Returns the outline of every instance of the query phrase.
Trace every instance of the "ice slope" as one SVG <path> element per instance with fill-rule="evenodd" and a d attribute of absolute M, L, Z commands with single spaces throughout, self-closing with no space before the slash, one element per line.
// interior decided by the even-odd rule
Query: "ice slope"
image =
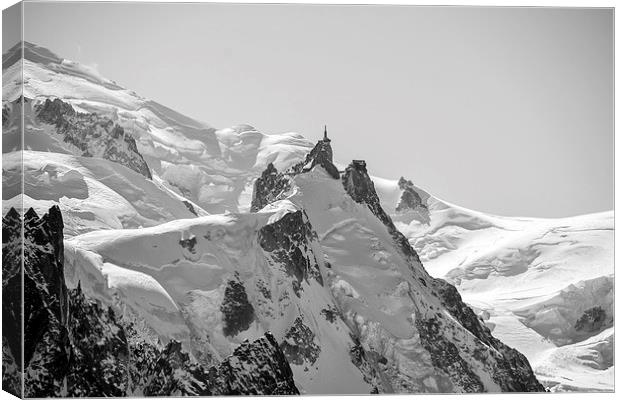
<path fill-rule="evenodd" d="M 21 207 L 21 192 L 20 177 L 23 171 L 24 181 L 24 193 L 23 200 L 25 209 L 32 207 L 42 216 L 52 205 L 59 204 L 65 221 L 65 234 L 70 236 L 94 230 L 132 228 L 155 225 L 171 220 L 195 216 L 183 202 L 185 200 L 156 180 L 148 180 L 141 175 L 119 164 L 106 160 L 48 152 L 26 151 L 22 153 L 15 152 L 3 155 L 3 214 L 13 207 Z M 193 211 L 206 215 L 199 207 L 195 206 Z"/>
<path fill-rule="evenodd" d="M 266 135 L 247 125 L 218 130 L 206 124 L 187 117 L 153 101 L 146 99 L 106 78 L 101 77 L 95 70 L 57 56 L 48 50 L 25 42 L 25 54 L 23 62 L 23 96 L 40 102 L 48 98 L 58 98 L 72 105 L 77 111 L 93 113 L 110 118 L 121 126 L 136 139 L 138 149 L 146 161 L 154 176 L 168 187 L 210 213 L 238 210 L 239 201 L 247 198 L 242 195 L 253 179 L 272 161 L 279 168 L 285 168 L 304 156 L 313 144 L 298 134 Z M 14 101 L 22 95 L 22 74 L 16 48 L 3 56 L 3 103 Z M 38 136 L 46 134 L 46 126 L 26 125 L 26 146 L 32 150 L 48 151 L 49 140 Z M 62 152 L 62 142 L 60 150 L 56 145 L 52 151 Z"/>
<path fill-rule="evenodd" d="M 613 211 L 567 218 L 550 219 L 501 217 L 474 211 L 445 202 L 416 187 L 417 191 L 427 204 L 431 222 L 421 222 L 415 213 L 394 211 L 402 193 L 396 181 L 374 178 L 380 196 L 394 218 L 396 226 L 405 234 L 418 253 L 430 274 L 447 279 L 456 286 L 465 301 L 485 317 L 495 336 L 526 355 L 541 380 L 554 390 L 613 390 L 613 363 L 611 346 L 594 346 L 590 341 L 613 341 L 613 295 L 614 264 L 613 255 L 614 215 Z M 596 339 L 598 332 L 577 332 L 574 328 L 575 323 L 585 310 L 600 305 L 608 314 L 604 338 Z M 593 363 L 578 361 L 584 348 L 609 362 Z"/>

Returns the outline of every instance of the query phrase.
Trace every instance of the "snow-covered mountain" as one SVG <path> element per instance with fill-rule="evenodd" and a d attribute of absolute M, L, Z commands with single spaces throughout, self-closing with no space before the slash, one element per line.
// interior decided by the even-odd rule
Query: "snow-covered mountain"
<path fill-rule="evenodd" d="M 298 134 L 290 133 L 267 136 L 247 124 L 219 130 L 180 114 L 118 85 L 114 82 L 102 77 L 92 69 L 57 56 L 48 50 L 29 43 L 24 43 L 23 69 L 18 59 L 22 48 L 18 45 L 3 56 L 3 126 L 14 134 L 3 137 L 3 152 L 9 152 L 20 144 L 19 129 L 11 129 L 21 121 L 11 121 L 11 115 L 21 115 L 11 110 L 22 96 L 29 100 L 25 106 L 25 150 L 49 151 L 80 156 L 97 156 L 108 152 L 130 159 L 140 156 L 145 160 L 153 179 L 197 205 L 196 210 L 214 213 L 244 211 L 252 179 L 263 171 L 271 161 L 279 168 L 288 167 L 306 154 L 312 147 L 312 143 Z M 62 100 L 55 108 L 71 108 L 76 115 L 63 117 L 68 121 L 61 121 L 37 111 L 48 100 Z M 114 146 L 106 146 L 110 134 L 102 134 L 102 127 L 129 140 Z M 133 141 L 138 155 L 130 154 Z"/>
<path fill-rule="evenodd" d="M 224 389 L 219 393 L 278 393 L 279 388 L 310 393 L 512 391 L 543 390 L 530 369 L 531 362 L 540 381 L 556 390 L 608 390 L 613 387 L 613 284 L 613 213 L 558 220 L 501 218 L 471 211 L 443 202 L 404 179 L 393 181 L 369 176 L 364 162 L 334 163 L 330 139 L 315 144 L 296 133 L 266 135 L 247 125 L 219 130 L 172 111 L 43 48 L 24 43 L 23 77 L 16 48 L 3 56 L 3 215 L 23 206 L 40 216 L 56 205 L 64 222 L 64 278 L 68 289 L 103 309 L 109 308 L 139 328 L 133 340 L 156 355 L 174 352 L 182 367 L 161 366 L 203 376 L 197 366 L 216 368 L 253 341 L 268 354 L 283 353 L 295 380 L 291 388 L 284 365 L 272 365 L 273 371 L 236 370 L 220 381 L 196 378 L 213 393 L 232 375 L 240 382 L 265 382 L 261 374 L 275 375 L 280 383 Z M 177 385 L 156 393 L 198 393 L 195 387 L 184 392 Z M 25 123 L 24 151 L 19 153 L 21 113 Z M 125 393 L 145 393 L 146 382 L 139 383 Z M 154 349 L 144 344 L 169 343 Z"/>

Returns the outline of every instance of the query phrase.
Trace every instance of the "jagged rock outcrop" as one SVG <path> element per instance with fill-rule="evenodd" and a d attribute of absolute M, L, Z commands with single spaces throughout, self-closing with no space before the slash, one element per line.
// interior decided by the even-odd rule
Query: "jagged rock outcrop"
<path fill-rule="evenodd" d="M 54 206 L 40 218 L 33 209 L 29 209 L 24 216 L 24 344 L 24 396 L 29 397 L 37 397 L 60 396 L 64 378 L 69 367 L 70 347 L 68 329 L 69 309 L 67 288 L 64 281 L 64 264 L 63 225 L 62 217 L 58 206 Z"/>
<path fill-rule="evenodd" d="M 415 186 L 411 180 L 407 180 L 403 177 L 401 177 L 398 182 L 398 186 L 402 193 L 398 203 L 395 209 L 396 214 L 411 214 L 413 218 L 425 224 L 430 224 L 430 212 L 426 203 L 428 195 L 424 199 L 418 192 Z"/>
<path fill-rule="evenodd" d="M 144 388 L 136 395 L 155 396 L 265 395 L 294 395 L 299 393 L 293 379 L 293 375 L 289 364 L 271 332 L 266 332 L 264 336 L 252 342 L 246 340 L 237 347 L 232 354 L 223 359 L 220 363 L 209 368 L 204 365 L 191 360 L 190 356 L 184 352 L 180 342 L 172 341 L 160 352 L 153 345 L 147 353 L 152 355 L 148 363 L 141 359 L 142 368 L 136 378 L 144 380 Z"/>
<path fill-rule="evenodd" d="M 126 395 L 128 387 L 128 345 L 124 329 L 122 325 L 111 308 L 105 308 L 96 301 L 86 298 L 78 284 L 77 288 L 69 290 L 68 301 L 70 313 L 68 324 L 68 333 L 70 345 L 70 354 L 66 376 L 67 397 L 120 397 Z"/>
<path fill-rule="evenodd" d="M 79 287 L 68 291 L 64 278 L 63 220 L 59 207 L 54 206 L 40 218 L 33 209 L 29 209 L 24 216 L 24 389 L 24 397 L 90 396 L 121 396 L 125 394 L 127 347 L 122 328 L 117 322 L 111 309 L 105 309 L 96 302 L 86 298 Z M 3 229 L 9 229 L 8 217 L 20 221 L 16 211 L 10 210 L 4 220 Z M 22 343 L 11 346 L 11 353 L 18 351 Z"/>
<path fill-rule="evenodd" d="M 241 394 L 262 395 L 289 395 L 300 394 L 293 380 L 293 374 L 286 358 L 276 340 L 270 332 L 266 332 L 264 336 L 252 342 L 246 341 L 236 348 L 231 356 L 226 357 L 218 366 L 209 370 L 213 395 L 237 395 Z"/>
<path fill-rule="evenodd" d="M 281 198 L 290 188 L 290 179 L 285 175 L 278 172 L 273 163 L 269 163 L 267 167 L 254 183 L 254 188 L 250 211 L 253 212 L 257 212 L 265 206 Z"/>
<path fill-rule="evenodd" d="M 323 282 L 318 263 L 310 246 L 311 241 L 317 238 L 305 212 L 300 209 L 286 214 L 278 220 L 261 228 L 259 232 L 259 244 L 263 249 L 271 254 L 273 260 L 284 266 L 285 270 L 293 279 L 293 289 L 299 297 L 302 285 L 303 280 L 314 279 L 323 286 Z"/>
<path fill-rule="evenodd" d="M 427 205 L 423 203 L 422 199 L 419 194 L 415 190 L 415 188 L 412 182 L 401 177 L 398 182 L 398 186 L 403 192 L 396 208 L 396 212 L 403 212 L 407 210 L 414 210 L 419 207 L 427 208 Z"/>
<path fill-rule="evenodd" d="M 205 368 L 198 364 L 190 361 L 189 355 L 182 351 L 182 346 L 180 342 L 174 341 L 170 341 L 161 352 L 157 355 L 154 363 L 151 369 L 143 371 L 149 378 L 147 385 L 142 391 L 145 396 L 206 396 L 211 395 L 208 373 Z"/>
<path fill-rule="evenodd" d="M 308 171 L 312 169 L 317 165 L 322 166 L 331 177 L 335 179 L 340 179 L 340 173 L 333 163 L 333 151 L 329 139 L 325 140 L 319 140 L 315 146 L 307 156 L 304 161 L 297 164 L 291 168 L 293 173 L 300 173 Z"/>
<path fill-rule="evenodd" d="M 224 292 L 223 300 L 220 309 L 223 319 L 223 333 L 227 336 L 234 336 L 243 331 L 249 328 L 255 317 L 253 305 L 249 302 L 245 288 L 243 284 L 236 273 L 234 279 L 229 280 Z"/>
<path fill-rule="evenodd" d="M 2 237 L 3 241 L 2 252 L 2 318 L 3 322 L 2 339 L 2 388 L 15 396 L 22 397 L 21 351 L 22 339 L 22 262 L 22 251 L 23 250 L 21 215 L 12 207 L 2 219 Z"/>
<path fill-rule="evenodd" d="M 406 238 L 395 226 L 392 220 L 382 207 L 373 182 L 368 174 L 366 167 L 366 162 L 362 160 L 353 160 L 346 169 L 342 177 L 342 182 L 346 191 L 356 202 L 366 204 L 373 214 L 384 224 L 404 255 L 414 263 L 421 264 L 418 254 L 413 249 Z"/>
<path fill-rule="evenodd" d="M 24 215 L 24 397 L 117 397 L 129 395 L 157 396 L 252 394 L 272 395 L 281 394 L 298 394 L 290 367 L 284 354 L 271 334 L 252 342 L 245 342 L 219 364 L 211 367 L 193 361 L 192 356 L 183 350 L 181 343 L 172 340 L 164 346 L 146 335 L 129 319 L 117 317 L 113 309 L 85 296 L 79 284 L 75 289 L 67 289 L 64 278 L 63 237 L 63 222 L 60 209 L 55 205 L 40 218 L 32 208 Z M 21 396 L 20 372 L 21 338 L 18 331 L 7 330 L 21 325 L 19 296 L 3 299 L 3 388 Z M 21 243 L 21 219 L 17 210 L 11 209 L 3 219 L 3 296 L 21 293 L 20 275 Z"/>
<path fill-rule="evenodd" d="M 110 119 L 93 113 L 89 114 L 75 111 L 71 105 L 57 98 L 53 100 L 48 99 L 35 107 L 36 118 L 41 122 L 54 125 L 57 134 L 62 136 L 64 142 L 70 145 L 79 156 L 103 158 L 123 165 L 151 179 L 152 177 L 146 161 L 138 151 L 135 139 L 120 126 Z"/>
<path fill-rule="evenodd" d="M 273 163 L 269 163 L 267 167 L 262 173 L 260 177 L 254 182 L 253 194 L 250 211 L 256 212 L 269 204 L 286 197 L 291 188 L 291 176 L 312 170 L 316 166 L 320 164 L 330 176 L 335 179 L 340 179 L 340 173 L 333 163 L 333 153 L 329 139 L 324 139 L 318 141 L 314 148 L 306 155 L 305 160 L 294 165 L 284 173 L 278 172 Z"/>
<path fill-rule="evenodd" d="M 301 365 L 303 364 L 312 365 L 316 362 L 321 351 L 320 347 L 315 342 L 315 335 L 309 327 L 305 325 L 302 317 L 297 317 L 292 325 L 286 333 L 280 346 L 283 352 L 290 363 Z"/>

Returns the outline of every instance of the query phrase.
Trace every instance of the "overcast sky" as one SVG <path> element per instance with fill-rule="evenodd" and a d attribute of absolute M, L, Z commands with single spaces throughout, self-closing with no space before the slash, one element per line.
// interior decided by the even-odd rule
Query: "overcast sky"
<path fill-rule="evenodd" d="M 247 122 L 268 135 L 293 130 L 315 140 L 321 136 L 323 123 L 328 125 L 336 159 L 346 164 L 352 159 L 366 159 L 371 174 L 391 178 L 405 177 L 441 198 L 466 207 L 502 215 L 557 217 L 613 209 L 613 11 L 609 9 L 585 9 L 371 6 L 184 4 L 47 3 L 25 4 L 25 40 L 44 46 L 63 57 L 97 67 L 101 74 L 138 93 L 219 128 Z"/>

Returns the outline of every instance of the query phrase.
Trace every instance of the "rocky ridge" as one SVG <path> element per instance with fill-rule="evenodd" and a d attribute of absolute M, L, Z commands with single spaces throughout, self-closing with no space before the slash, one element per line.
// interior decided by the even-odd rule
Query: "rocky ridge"
<path fill-rule="evenodd" d="M 148 179 L 152 178 L 148 165 L 138 150 L 135 139 L 122 127 L 109 118 L 92 113 L 77 113 L 71 105 L 57 98 L 51 100 L 47 98 L 44 102 L 35 106 L 36 119 L 40 122 L 53 125 L 57 134 L 62 136 L 63 142 L 69 145 L 73 152 L 85 157 L 95 157 L 107 159 L 125 166 L 143 175 Z"/>
<path fill-rule="evenodd" d="M 269 163 L 267 167 L 258 178 L 254 182 L 250 212 L 257 212 L 265 206 L 283 197 L 290 188 L 290 181 L 289 177 L 282 173 L 278 172 L 273 163 Z"/>

